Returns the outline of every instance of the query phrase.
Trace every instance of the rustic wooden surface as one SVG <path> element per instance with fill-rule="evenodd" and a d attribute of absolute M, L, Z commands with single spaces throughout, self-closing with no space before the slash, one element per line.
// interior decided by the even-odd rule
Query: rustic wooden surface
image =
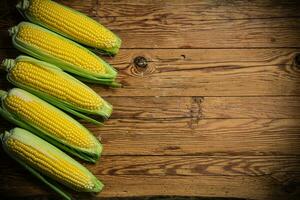
<path fill-rule="evenodd" d="M 94 196 L 75 194 L 78 199 L 92 199 L 165 195 L 179 196 L 220 197 L 247 199 L 299 199 L 300 191 L 300 27 L 300 3 L 296 0 L 258 0 L 254 1 L 242 0 L 235 1 L 208 0 L 204 1 L 194 0 L 152 0 L 69 1 L 65 0 L 62 3 L 84 12 L 113 30 L 123 39 L 123 47 L 115 58 L 106 59 L 121 71 L 119 79 L 125 87 L 118 89 L 109 89 L 94 85 L 91 86 L 115 106 L 114 114 L 104 127 L 99 127 L 88 124 L 84 124 L 101 139 L 105 149 L 100 162 L 96 165 L 84 164 L 107 185 L 101 194 Z M 1 149 L 0 172 L 0 199 L 9 198 L 17 199 L 50 196 L 56 200 L 57 196 L 13 161 Z M 11 45 L 6 29 L 22 20 L 13 7 L 16 1 L 1 1 L 0 38 L 0 58 L 13 57 L 19 54 Z M 148 62 L 147 68 L 135 66 L 134 59 L 139 56 L 145 57 Z M 5 73 L 0 71 L 0 87 L 6 89 L 12 87 L 5 79 Z M 2 119 L 0 125 L 0 131 L 13 127 Z"/>

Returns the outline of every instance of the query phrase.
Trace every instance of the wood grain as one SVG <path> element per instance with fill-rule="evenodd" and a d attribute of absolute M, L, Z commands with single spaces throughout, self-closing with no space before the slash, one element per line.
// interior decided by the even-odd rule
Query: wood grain
<path fill-rule="evenodd" d="M 299 49 L 233 49 L 229 51 L 225 51 L 222 49 L 202 49 L 193 50 L 189 49 L 179 50 L 144 50 L 122 50 L 119 55 L 110 62 L 120 70 L 120 80 L 124 87 L 120 89 L 112 90 L 104 90 L 98 87 L 94 89 L 104 95 L 117 96 L 234 96 L 283 95 L 299 95 L 299 70 L 298 66 L 294 64 L 294 59 L 299 53 Z M 133 59 L 138 56 L 144 56 L 148 61 L 148 67 L 145 69 L 134 66 Z"/>
<path fill-rule="evenodd" d="M 225 48 L 274 47 L 299 47 L 299 34 L 295 32 L 297 28 L 300 24 L 297 17 L 300 10 L 299 4 L 295 1 L 278 1 L 274 2 L 268 1 L 226 1 L 226 3 L 221 1 L 202 1 L 193 0 L 189 1 L 178 1 L 174 2 L 170 1 L 140 1 L 137 3 L 133 1 L 113 1 L 109 3 L 101 3 L 98 9 L 98 13 L 101 22 L 117 32 L 123 39 L 123 48 Z M 292 17 L 295 19 L 286 20 L 287 17 Z"/>
<path fill-rule="evenodd" d="M 261 1 L 257 0 L 220 1 L 216 0 L 203 1 L 191 0 L 150 0 L 73 1 L 59 0 L 57 1 L 85 13 L 116 32 L 123 40 L 122 48 L 117 56 L 103 58 L 119 70 L 118 80 L 123 84 L 122 88 L 112 89 L 90 84 L 94 90 L 114 105 L 114 113 L 102 128 L 79 120 L 100 139 L 104 146 L 104 151 L 100 161 L 97 165 L 82 163 L 106 184 L 105 190 L 97 195 L 88 195 L 73 193 L 76 199 L 99 199 L 108 198 L 112 200 L 122 197 L 135 197 L 163 195 L 169 195 L 204 197 L 218 197 L 266 200 L 298 200 L 300 195 L 300 81 L 300 3 L 296 0 Z M 58 199 L 56 195 L 8 157 L 1 148 L 0 153 L 0 199 L 35 199 Z M 16 1 L 0 1 L 0 60 L 8 57 L 13 58 L 21 53 L 13 49 L 6 29 L 23 20 L 14 7 Z M 0 88 L 5 90 L 14 87 L 5 80 L 5 72 L 0 69 Z M 134 60 L 140 56 L 147 60 L 147 67 L 143 68 L 135 65 Z M 0 119 L 0 133 L 14 126 Z"/>
<path fill-rule="evenodd" d="M 101 19 L 102 24 L 108 27 L 119 35 L 123 39 L 122 48 L 209 48 L 253 48 L 276 47 L 280 48 L 291 47 L 300 48 L 300 36 L 297 31 L 300 27 L 300 21 L 297 17 L 289 20 L 279 18 L 271 19 L 254 19 L 232 20 L 208 21 L 203 21 L 196 19 L 194 22 L 186 19 L 174 19 L 169 22 L 163 24 L 157 20 L 133 18 L 134 22 L 128 22 L 128 20 L 122 19 L 107 21 Z M 7 32 L 7 28 L 0 30 L 0 45 L 4 48 L 12 48 Z"/>
<path fill-rule="evenodd" d="M 299 180 L 299 167 L 299 158 L 279 156 L 275 157 L 270 156 L 258 157 L 254 156 L 232 157 L 223 156 L 219 157 L 184 156 L 169 157 L 153 156 L 140 157 L 138 156 L 104 156 L 101 161 L 101 165 L 97 166 L 91 165 L 85 165 L 106 184 L 107 189 L 102 192 L 100 197 L 111 196 L 124 196 L 153 195 L 184 195 L 190 195 L 195 196 L 199 194 L 207 196 L 215 196 L 222 187 L 226 187 L 225 192 L 220 194 L 223 196 L 231 197 L 267 199 L 274 198 L 278 195 L 281 197 L 290 195 L 299 191 L 295 190 L 287 192 L 283 190 L 286 185 Z M 21 191 L 25 189 L 31 191 L 25 195 L 36 194 L 50 194 L 43 186 L 35 186 L 34 178 L 22 185 L 23 181 L 30 178 L 28 173 L 18 166 L 14 165 L 11 159 L 3 157 L 8 164 L 5 166 L 1 165 L 0 169 L 6 171 L 0 183 L 7 183 L 11 182 L 11 178 L 18 174 L 15 186 Z M 0 188 L 8 194 L 15 189 L 7 186 Z M 17 193 L 16 196 L 24 196 L 23 194 Z M 205 191 L 199 188 L 210 188 Z M 226 182 L 226 186 L 221 183 Z M 246 187 L 246 183 L 251 185 Z M 163 190 L 158 188 L 163 186 Z"/>
<path fill-rule="evenodd" d="M 162 156 L 117 156 L 103 156 L 99 165 L 88 164 L 81 161 L 81 163 L 100 178 L 106 175 L 114 176 L 118 177 L 126 175 L 139 176 L 175 176 L 190 176 L 196 178 L 199 176 L 242 176 L 240 177 L 247 176 L 253 177 L 284 173 L 298 173 L 300 159 L 296 156 Z M 7 172 L 4 179 L 9 178 L 9 173 L 24 173 L 29 176 L 32 175 L 20 166 L 15 164 L 13 160 L 4 154 L 2 159 L 8 164 L 0 166 L 0 169 Z M 278 180 L 279 183 L 284 180 Z"/>
<path fill-rule="evenodd" d="M 222 118 L 226 119 L 235 118 L 257 118 L 261 119 L 266 118 L 270 118 L 274 119 L 279 118 L 300 118 L 300 106 L 300 97 L 296 96 L 282 96 L 278 97 L 106 97 L 105 99 L 112 103 L 114 105 L 115 111 L 111 117 L 119 119 L 122 118 L 132 119 L 136 118 L 153 119 L 185 118 L 214 119 L 218 119 Z"/>
<path fill-rule="evenodd" d="M 146 0 L 113 0 L 106 2 L 100 1 L 98 12 L 101 18 L 110 17 L 126 18 L 132 22 L 132 18 L 143 17 L 146 19 L 165 19 L 165 17 L 178 17 L 184 16 L 192 19 L 195 18 L 201 18 L 201 20 L 222 20 L 226 19 L 230 20 L 243 19 L 268 18 L 275 18 L 300 17 L 299 12 L 300 6 L 296 0 L 277 0 L 276 2 L 255 0 L 251 1 L 240 0 L 236 1 L 204 1 L 190 0 L 182 1 L 164 0 L 166 1 L 154 0 L 150 1 Z"/>
<path fill-rule="evenodd" d="M 193 49 L 177 50 L 141 50 L 122 50 L 119 55 L 112 59 L 108 59 L 120 72 L 119 81 L 123 84 L 123 88 L 117 89 L 110 89 L 94 86 L 93 88 L 103 96 L 257 96 L 266 95 L 271 96 L 278 95 L 283 96 L 300 94 L 300 79 L 299 66 L 294 64 L 294 59 L 299 53 L 299 49 L 233 49 L 229 51 L 225 51 L 220 49 L 213 49 L 197 50 Z M 144 56 L 148 61 L 148 67 L 145 69 L 134 66 L 133 60 L 138 56 Z M 0 51 L 0 59 L 7 57 L 14 57 L 18 55 L 17 51 L 7 49 Z"/>
<path fill-rule="evenodd" d="M 106 189 L 100 194 L 98 199 L 104 197 L 125 197 L 140 196 L 163 195 L 174 195 L 197 196 L 216 197 L 216 196 L 241 198 L 246 199 L 281 199 L 294 195 L 283 191 L 284 186 L 277 183 L 277 181 L 268 176 L 251 177 L 247 176 L 243 177 L 237 176 L 202 176 L 198 178 L 187 176 L 130 176 L 126 175 L 120 176 L 115 176 L 105 175 L 100 177 L 106 185 Z M 48 190 L 43 190 L 42 186 L 30 185 L 29 179 L 24 186 L 24 180 L 19 181 L 17 178 L 14 182 L 19 187 L 19 192 L 15 192 L 14 196 L 32 196 L 33 194 L 38 195 L 47 195 L 54 193 Z M 80 199 L 95 199 L 97 198 L 91 198 L 91 195 L 77 194 Z M 7 188 L 6 193 L 8 197 L 13 195 L 9 192 L 15 191 L 10 188 Z M 29 191 L 26 193 L 21 193 L 20 191 Z M 296 193 L 297 191 L 292 191 Z"/>
<path fill-rule="evenodd" d="M 171 13 L 166 9 L 162 3 L 161 7 L 166 12 L 160 17 L 153 17 L 145 16 L 136 12 L 137 16 L 129 20 L 128 17 L 106 16 L 101 18 L 101 23 L 113 30 L 123 39 L 122 48 L 236 48 L 288 47 L 300 47 L 300 35 L 297 31 L 300 27 L 300 21 L 298 17 L 288 21 L 284 18 L 249 19 L 231 20 L 213 20 L 203 21 L 201 16 L 197 15 L 190 18 L 188 10 L 185 15 L 178 15 L 175 13 Z"/>
<path fill-rule="evenodd" d="M 123 196 L 156 195 L 175 195 L 200 196 L 198 195 L 211 197 L 213 196 L 232 197 L 260 199 L 278 199 L 289 198 L 290 195 L 281 192 L 282 188 L 269 176 L 254 177 L 248 177 L 220 176 L 216 177 L 212 176 L 202 176 L 198 178 L 192 177 L 194 178 L 183 176 L 179 177 L 159 176 L 155 177 L 144 176 L 140 177 L 124 176 L 120 177 L 116 180 L 114 176 L 102 176 L 103 181 L 105 181 L 108 186 L 106 191 L 102 193 L 102 196 L 111 196 L 111 192 L 116 196 Z M 141 185 L 146 182 L 147 186 Z"/>
<path fill-rule="evenodd" d="M 111 120 L 103 127 L 97 127 L 89 125 L 88 128 L 96 134 L 101 140 L 104 145 L 104 155 L 299 155 L 300 151 L 299 128 L 299 119 L 280 119 L 276 120 L 272 119 L 257 120 L 253 119 L 238 119 L 232 120 L 228 119 L 202 120 L 198 121 L 189 119 L 176 119 L 166 120 L 160 119 L 156 120 L 142 119 L 137 120 L 129 119 L 119 119 L 115 120 Z"/>

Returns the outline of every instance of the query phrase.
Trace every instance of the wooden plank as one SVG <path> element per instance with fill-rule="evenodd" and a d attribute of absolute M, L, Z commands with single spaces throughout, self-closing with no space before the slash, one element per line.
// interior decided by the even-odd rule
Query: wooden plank
<path fill-rule="evenodd" d="M 284 186 L 277 183 L 269 176 L 254 177 L 226 176 L 200 176 L 196 178 L 187 176 L 140 176 L 115 176 L 105 175 L 100 177 L 106 186 L 104 190 L 96 196 L 87 195 L 74 193 L 75 198 L 80 199 L 101 199 L 104 197 L 123 197 L 168 195 L 191 196 L 214 197 L 242 198 L 251 199 L 264 199 L 268 200 L 283 199 L 283 197 L 289 198 L 293 194 L 283 191 Z M 12 184 L 18 186 L 18 189 L 8 187 L 11 179 L 6 179 L 5 185 L 1 189 L 0 194 L 3 194 L 7 197 L 18 197 L 42 195 L 53 195 L 55 200 L 54 193 L 37 182 L 33 182 L 36 184 L 30 184 L 30 181 L 19 181 L 20 176 L 17 176 Z M 298 190 L 294 191 L 292 192 L 298 192 Z M 293 180 L 298 180 L 294 178 Z"/>
<path fill-rule="evenodd" d="M 86 126 L 101 140 L 104 145 L 104 150 L 103 155 L 298 155 L 300 151 L 300 146 L 299 133 L 300 129 L 299 124 L 299 119 L 225 119 L 208 119 L 204 120 L 190 119 L 174 119 L 166 120 L 160 119 L 156 120 L 144 119 L 113 119 L 108 121 L 104 127 L 99 127 L 91 125 Z"/>
<path fill-rule="evenodd" d="M 202 116 L 205 116 L 205 118 L 274 118 L 300 118 L 300 115 L 298 115 L 298 111 L 300 111 L 300 98 L 294 97 L 288 96 L 290 97 L 249 97 L 245 98 L 237 97 L 208 97 L 204 98 L 203 103 L 200 107 L 202 107 Z"/>
<path fill-rule="evenodd" d="M 291 196 L 286 192 L 282 192 L 282 188 L 270 177 L 246 177 L 234 177 L 220 176 L 216 177 L 212 176 L 201 176 L 194 178 L 183 176 L 176 177 L 164 176 L 159 176 L 155 177 L 149 176 L 106 176 L 102 176 L 102 179 L 107 185 L 106 189 L 99 196 L 136 196 L 159 195 L 182 195 L 189 196 L 226 197 L 231 198 L 231 197 L 251 199 L 279 199 L 288 198 Z"/>
<path fill-rule="evenodd" d="M 140 176 L 138 175 L 157 176 L 204 176 L 208 175 L 215 176 L 258 176 L 269 175 L 281 172 L 299 172 L 299 167 L 300 159 L 298 156 L 294 157 L 278 156 L 251 156 L 253 157 L 245 156 L 241 157 L 237 156 L 224 156 L 220 157 L 216 156 L 158 156 L 102 156 L 100 165 L 86 165 L 92 172 L 100 177 L 104 175 L 118 176 L 127 175 Z M 8 168 L 4 167 L 2 168 L 6 169 Z"/>
<path fill-rule="evenodd" d="M 271 157 L 267 156 L 241 157 L 191 157 L 187 156 L 181 157 L 161 157 L 149 156 L 145 157 L 135 156 L 103 156 L 101 160 L 101 165 L 86 165 L 86 167 L 99 177 L 106 185 L 105 189 L 99 195 L 99 197 L 133 196 L 146 195 L 165 195 L 218 196 L 248 198 L 268 199 L 277 195 L 284 196 L 291 195 L 299 190 L 295 188 L 291 191 L 285 191 L 284 188 L 291 183 L 299 181 L 299 157 Z M 45 194 L 53 194 L 36 180 L 27 172 L 4 155 L 4 162 L 0 165 L 0 169 L 6 172 L 0 181 L 1 185 L 0 194 L 10 194 L 13 196 L 24 196 L 24 191 L 29 196 Z M 13 179 L 14 186 L 10 186 Z"/>
<path fill-rule="evenodd" d="M 97 87 L 95 89 L 104 95 L 117 96 L 245 96 L 278 95 L 300 95 L 299 78 L 298 67 L 293 64 L 295 56 L 298 54 L 299 50 L 283 49 L 257 49 L 253 50 L 245 49 L 236 49 L 228 51 L 216 49 L 194 50 L 187 49 L 181 50 L 124 50 L 124 55 L 121 50 L 120 55 L 109 61 L 120 70 L 120 75 L 119 79 L 124 87 L 120 89 L 112 90 L 104 90 Z M 147 69 L 134 66 L 133 60 L 138 56 L 142 56 L 149 60 Z"/>
<path fill-rule="evenodd" d="M 100 160 L 101 164 L 89 164 L 82 161 L 79 161 L 94 174 L 101 178 L 101 177 L 106 175 L 115 176 L 172 176 L 191 176 L 196 178 L 200 176 L 241 176 L 239 177 L 248 176 L 254 177 L 263 176 L 270 176 L 274 174 L 287 173 L 298 173 L 300 158 L 297 156 L 221 156 L 143 156 L 102 156 Z M 2 156 L 0 168 L 2 171 L 6 171 L 9 173 L 3 174 L 7 179 L 11 176 L 21 175 L 30 174 L 7 155 L 1 152 Z M 282 182 L 282 180 L 278 180 L 278 182 Z"/>
<path fill-rule="evenodd" d="M 108 59 L 120 72 L 119 80 L 125 87 L 118 89 L 107 89 L 94 84 L 93 88 L 103 96 L 246 96 L 275 95 L 299 95 L 300 91 L 299 87 L 300 79 L 299 67 L 294 64 L 294 58 L 299 54 L 299 50 L 295 49 L 233 49 L 228 51 L 221 49 L 177 49 L 171 51 L 167 49 L 163 50 L 139 50 L 121 50 L 119 55 L 112 59 Z M 144 56 L 148 61 L 148 66 L 146 69 L 134 66 L 133 60 L 139 56 Z M 17 51 L 7 49 L 0 51 L 0 59 L 7 57 L 14 57 L 18 55 Z"/>
<path fill-rule="evenodd" d="M 140 72 L 135 69 L 134 60 L 137 57 L 145 57 L 148 65 L 143 74 L 144 76 L 149 75 L 154 71 L 162 73 L 163 72 L 169 72 L 176 69 L 184 70 L 185 69 L 204 69 L 212 71 L 216 70 L 216 67 L 221 66 L 225 67 L 228 66 L 236 66 L 247 67 L 251 66 L 290 65 L 294 63 L 294 59 L 296 55 L 300 54 L 300 50 L 296 48 L 287 48 L 281 49 L 276 48 L 272 49 L 266 48 L 260 49 L 187 49 L 121 49 L 119 53 L 114 57 L 102 57 L 104 59 L 126 75 L 131 76 L 138 76 L 142 78 Z M 13 58 L 22 53 L 15 49 L 0 49 L 0 58 L 1 60 L 8 57 Z"/>
<path fill-rule="evenodd" d="M 163 18 L 147 18 L 147 16 L 133 17 L 129 18 L 125 17 L 109 17 L 101 18 L 101 23 L 115 32 L 123 39 L 122 48 L 237 48 L 290 47 L 300 47 L 300 37 L 297 31 L 300 27 L 300 18 L 294 18 L 253 19 L 231 20 L 222 20 L 202 21 L 200 16 L 195 16 L 190 18 L 188 14 L 180 16 L 167 12 Z"/>
<path fill-rule="evenodd" d="M 300 113 L 295 111 L 300 111 L 300 97 L 290 96 L 283 97 L 278 97 L 179 97 L 106 97 L 105 99 L 114 105 L 115 110 L 111 118 L 120 119 L 120 118 L 133 119 L 139 118 L 150 119 L 158 119 L 181 118 L 185 117 L 189 118 L 214 119 L 224 118 L 228 119 L 233 118 L 270 118 L 274 119 L 279 118 L 300 118 Z"/>
<path fill-rule="evenodd" d="M 299 21 L 297 18 L 293 19 L 288 19 L 285 17 L 299 17 L 296 13 L 300 13 L 300 5 L 295 1 L 234 1 L 225 3 L 220 1 L 199 1 L 195 0 L 187 1 L 178 1 L 123 1 L 101 2 L 98 11 L 101 23 L 109 27 L 118 33 L 123 40 L 123 48 L 212 48 L 255 47 L 299 47 L 299 35 L 291 32 L 295 27 L 299 27 Z"/>
<path fill-rule="evenodd" d="M 114 0 L 112 1 L 100 1 L 98 11 L 100 18 L 113 18 L 116 20 L 119 18 L 126 18 L 132 20 L 132 18 L 138 18 L 162 20 L 169 18 L 173 18 L 183 16 L 191 18 L 199 18 L 203 21 L 208 20 L 240 19 L 267 18 L 276 18 L 299 17 L 300 6 L 298 0 L 281 0 L 273 1 L 263 0 L 265 1 L 258 0 L 250 1 L 242 0 L 226 2 L 220 1 L 208 1 L 188 0 L 184 1 L 180 0 L 164 0 L 166 1 L 154 0 L 150 1 L 146 0 Z"/>

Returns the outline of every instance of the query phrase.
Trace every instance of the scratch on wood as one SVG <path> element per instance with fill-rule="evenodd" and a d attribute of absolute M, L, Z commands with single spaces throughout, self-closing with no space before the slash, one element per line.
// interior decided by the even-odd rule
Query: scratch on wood
<path fill-rule="evenodd" d="M 178 150 L 181 148 L 178 146 L 168 146 L 163 149 L 165 150 Z"/>
<path fill-rule="evenodd" d="M 204 99 L 204 97 L 191 97 L 191 103 L 190 114 L 191 120 L 188 125 L 190 127 L 188 128 L 195 129 L 198 125 L 199 121 L 203 118 L 202 110 L 202 106 L 201 105 Z"/>

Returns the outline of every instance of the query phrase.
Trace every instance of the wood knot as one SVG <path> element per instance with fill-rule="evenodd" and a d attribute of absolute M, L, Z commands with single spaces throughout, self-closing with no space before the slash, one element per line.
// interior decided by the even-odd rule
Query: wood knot
<path fill-rule="evenodd" d="M 148 62 L 145 57 L 139 56 L 135 58 L 134 59 L 134 65 L 137 67 L 142 68 L 146 68 L 148 66 Z"/>
<path fill-rule="evenodd" d="M 300 67 L 300 54 L 296 54 L 296 56 L 294 58 L 294 63 L 296 67 Z"/>

